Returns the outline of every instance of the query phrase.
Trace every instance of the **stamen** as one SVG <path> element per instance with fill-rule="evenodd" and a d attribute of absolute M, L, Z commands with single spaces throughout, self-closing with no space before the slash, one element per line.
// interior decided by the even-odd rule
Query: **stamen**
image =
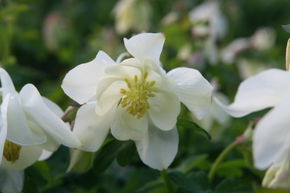
<path fill-rule="evenodd" d="M 9 161 L 13 163 L 17 161 L 19 159 L 21 148 L 21 146 L 7 140 L 5 142 L 4 148 L 4 152 L 3 154 L 7 161 Z"/>
<path fill-rule="evenodd" d="M 127 77 L 123 80 L 127 83 L 128 90 L 124 89 L 120 89 L 120 93 L 124 95 L 120 103 L 123 108 L 126 108 L 127 112 L 139 119 L 140 118 L 144 116 L 146 112 L 150 107 L 148 100 L 151 97 L 157 96 L 153 93 L 158 93 L 157 89 L 152 88 L 157 83 L 154 81 L 147 81 L 148 76 L 148 72 L 144 72 L 139 79 L 137 75 L 135 75 L 130 81 Z"/>

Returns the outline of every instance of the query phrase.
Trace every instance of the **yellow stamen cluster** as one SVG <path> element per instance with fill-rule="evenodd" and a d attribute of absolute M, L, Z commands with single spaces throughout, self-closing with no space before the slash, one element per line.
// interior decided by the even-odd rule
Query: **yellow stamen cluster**
<path fill-rule="evenodd" d="M 154 93 L 158 92 L 157 90 L 153 88 L 156 83 L 155 81 L 149 81 L 147 80 L 148 76 L 148 72 L 144 72 L 139 79 L 137 75 L 135 75 L 133 79 L 124 79 L 127 85 L 128 89 L 120 89 L 120 93 L 124 95 L 122 99 L 121 100 L 120 105 L 124 108 L 126 108 L 127 112 L 139 119 L 140 118 L 144 116 L 146 112 L 150 107 L 149 103 L 148 102 L 149 97 L 154 97 L 155 95 Z"/>
<path fill-rule="evenodd" d="M 21 146 L 14 143 L 6 140 L 5 143 L 4 148 L 4 152 L 3 154 L 7 161 L 9 161 L 13 163 L 17 161 L 19 158 L 20 154 Z"/>

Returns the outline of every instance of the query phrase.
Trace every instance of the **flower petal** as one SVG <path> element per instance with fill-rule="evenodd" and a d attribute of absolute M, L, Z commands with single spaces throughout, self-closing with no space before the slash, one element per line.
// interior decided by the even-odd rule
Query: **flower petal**
<path fill-rule="evenodd" d="M 168 92 L 159 92 L 153 97 L 149 99 L 150 108 L 149 111 L 149 115 L 152 121 L 156 126 L 162 130 L 170 130 L 174 128 L 176 124 L 177 120 L 177 116 L 179 115 L 180 111 L 180 102 L 176 95 Z"/>
<path fill-rule="evenodd" d="M 141 159 L 145 164 L 154 169 L 161 170 L 167 169 L 169 166 L 173 161 L 177 153 L 178 147 L 178 133 L 176 128 L 173 129 L 168 131 L 163 131 L 157 128 L 152 125 L 150 125 L 146 136 L 140 140 L 139 141 L 135 141 L 137 148 L 138 153 Z"/>
<path fill-rule="evenodd" d="M 189 109 L 198 119 L 202 119 L 208 112 L 210 108 L 211 104 L 212 93 L 213 89 L 209 82 L 201 75 L 199 71 L 188 68 L 183 67 L 177 68 L 172 70 L 168 72 L 168 76 L 174 80 L 176 84 L 175 88 L 176 94 L 181 102 L 185 104 Z"/>
<path fill-rule="evenodd" d="M 1 105 L 0 116 L 0 165 L 2 160 L 4 147 L 7 135 L 7 111 L 9 99 L 9 94 L 5 96 Z"/>
<path fill-rule="evenodd" d="M 114 77 L 110 77 L 104 79 L 99 82 L 99 86 L 97 90 L 96 99 L 96 113 L 101 116 L 103 116 L 105 114 L 118 104 L 120 99 L 121 99 L 122 95 L 120 92 L 121 87 L 122 88 L 125 88 L 126 85 L 124 81 L 121 81 L 117 79 Z"/>
<path fill-rule="evenodd" d="M 288 93 L 290 93 L 290 72 L 285 71 L 277 69 L 271 69 L 260 73 L 252 77 L 247 79 L 241 83 L 236 94 L 234 102 L 230 105 L 226 106 L 220 103 L 219 104 L 223 109 L 231 115 L 235 117 L 241 117 L 253 112 L 261 110 L 270 107 L 274 106 L 280 103 L 284 100 Z"/>
<path fill-rule="evenodd" d="M 148 125 L 148 120 L 146 115 L 138 119 L 134 116 L 128 113 L 124 108 L 119 106 L 116 110 L 111 127 L 111 132 L 113 136 L 119 140 L 139 140 L 143 138 L 147 131 Z"/>
<path fill-rule="evenodd" d="M 282 155 L 289 146 L 290 138 L 290 121 L 289 117 L 290 111 L 290 100 L 285 100 L 268 113 L 267 113 L 265 117 L 259 121 L 255 129 L 253 141 L 253 150 L 254 154 L 255 166 L 260 169 L 264 169 L 276 162 L 278 158 Z"/>
<path fill-rule="evenodd" d="M 24 181 L 24 171 L 11 171 L 3 169 L 0 169 L 0 191 L 4 193 L 18 193 L 22 192 Z"/>
<path fill-rule="evenodd" d="M 81 145 L 80 149 L 84 150 L 85 151 L 94 152 L 98 150 L 101 146 L 107 135 L 109 131 L 111 121 L 110 114 L 106 114 L 102 116 L 98 116 L 95 111 L 96 102 L 90 102 L 80 107 L 80 108 L 77 113 L 75 122 L 73 130 L 73 133 L 77 136 L 81 143 Z"/>
<path fill-rule="evenodd" d="M 31 84 L 26 84 L 22 89 L 20 93 L 24 108 L 26 112 L 31 118 L 34 121 L 43 128 L 45 132 L 49 134 L 54 140 L 69 147 L 77 147 L 80 145 L 79 141 L 73 134 L 70 130 L 69 125 L 63 122 L 60 117 L 59 117 L 52 111 L 47 107 L 39 93 L 35 87 Z"/>
<path fill-rule="evenodd" d="M 22 106 L 20 97 L 18 94 L 9 97 L 9 101 L 7 115 L 8 130 L 7 131 L 7 139 L 8 139 L 13 142 L 20 145 L 35 145 L 44 143 L 46 141 L 46 137 L 43 133 L 35 131 L 32 130 L 29 126 L 26 115 Z M 17 117 L 17 119 L 14 118 Z"/>
<path fill-rule="evenodd" d="M 152 61 L 156 64 L 160 64 L 159 60 L 163 47 L 163 46 L 165 39 L 164 35 L 161 33 L 142 33 L 132 37 L 129 39 L 124 38 L 124 43 L 126 48 L 130 54 L 141 61 L 151 60 Z"/>
<path fill-rule="evenodd" d="M 102 51 L 99 51 L 95 59 L 87 63 L 81 64 L 77 66 L 73 69 L 68 72 L 65 77 L 62 84 L 62 87 L 65 93 L 70 97 L 79 103 L 82 104 L 88 101 L 95 96 L 98 83 L 98 82 L 104 75 L 104 70 L 106 67 L 114 65 L 115 63 L 107 54 Z"/>
<path fill-rule="evenodd" d="M 42 152 L 42 149 L 37 146 L 22 146 L 20 152 L 19 159 L 14 162 L 7 161 L 5 157 L 4 156 L 1 165 L 1 167 L 9 170 L 23 170 L 28 167 L 35 163 L 39 158 Z"/>
<path fill-rule="evenodd" d="M 0 78 L 3 91 L 3 95 L 4 97 L 7 93 L 16 94 L 16 91 L 13 83 L 9 75 L 4 69 L 0 67 Z"/>

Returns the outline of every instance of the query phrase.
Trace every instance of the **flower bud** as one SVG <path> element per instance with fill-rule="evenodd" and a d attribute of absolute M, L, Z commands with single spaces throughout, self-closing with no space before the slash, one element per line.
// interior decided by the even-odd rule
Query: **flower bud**
<path fill-rule="evenodd" d="M 288 70 L 289 72 L 290 66 L 290 38 L 289 38 L 287 43 L 286 52 L 286 70 Z"/>

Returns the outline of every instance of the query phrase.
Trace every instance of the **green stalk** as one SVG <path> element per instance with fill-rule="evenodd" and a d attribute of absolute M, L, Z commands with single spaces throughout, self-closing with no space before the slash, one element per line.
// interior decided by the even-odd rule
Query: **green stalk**
<path fill-rule="evenodd" d="M 214 162 L 209 172 L 209 175 L 208 176 L 209 180 L 212 180 L 219 165 L 225 158 L 227 154 L 233 150 L 239 143 L 240 145 L 240 141 L 235 141 L 232 143 L 224 149 Z"/>
<path fill-rule="evenodd" d="M 164 182 L 167 189 L 168 193 L 173 193 L 175 192 L 174 189 L 172 182 L 170 179 L 166 170 L 162 170 L 161 172 L 160 170 L 160 174 L 163 179 Z"/>

